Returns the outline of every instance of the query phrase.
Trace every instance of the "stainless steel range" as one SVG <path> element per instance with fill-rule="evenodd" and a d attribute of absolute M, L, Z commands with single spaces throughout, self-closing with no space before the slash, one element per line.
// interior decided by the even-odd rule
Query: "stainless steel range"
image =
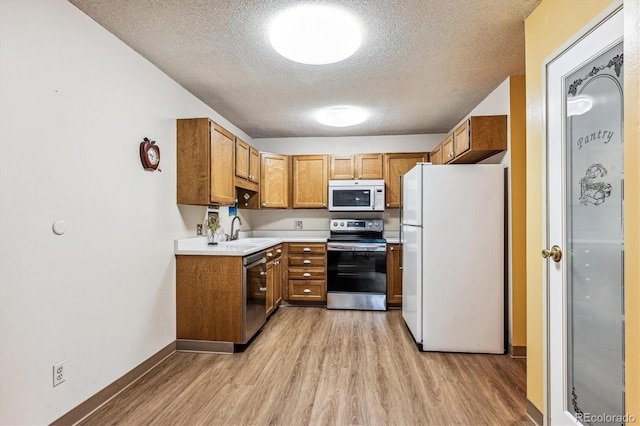
<path fill-rule="evenodd" d="M 383 220 L 377 219 L 331 219 L 330 228 L 331 233 L 327 246 L 328 265 L 327 270 L 327 309 L 386 310 L 386 240 L 382 238 L 383 230 Z"/>

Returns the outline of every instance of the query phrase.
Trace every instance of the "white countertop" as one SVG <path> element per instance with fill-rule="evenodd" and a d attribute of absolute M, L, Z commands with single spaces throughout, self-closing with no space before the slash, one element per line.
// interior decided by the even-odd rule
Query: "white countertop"
<path fill-rule="evenodd" d="M 174 240 L 174 255 L 203 255 L 226 256 L 246 256 L 260 251 L 281 243 L 305 242 L 312 243 L 323 243 L 327 242 L 329 232 L 323 232 L 313 231 L 307 232 L 293 231 L 289 232 L 285 231 L 252 231 L 244 235 L 254 235 L 251 237 L 241 238 L 233 241 L 221 242 L 216 245 L 208 245 L 206 236 L 201 236 Z M 395 244 L 399 243 L 399 239 L 395 233 L 385 237 L 388 244 Z"/>
<path fill-rule="evenodd" d="M 174 255 L 203 255 L 226 256 L 246 256 L 260 251 L 284 242 L 326 242 L 328 238 L 322 237 L 286 237 L 282 238 L 266 237 L 258 237 L 244 238 L 233 241 L 221 242 L 216 245 L 208 245 L 206 236 L 197 237 L 174 240 Z"/>

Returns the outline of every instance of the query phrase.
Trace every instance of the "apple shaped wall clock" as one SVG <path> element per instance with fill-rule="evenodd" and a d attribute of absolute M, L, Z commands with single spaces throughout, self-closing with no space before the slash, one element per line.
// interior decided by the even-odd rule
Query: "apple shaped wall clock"
<path fill-rule="evenodd" d="M 146 170 L 152 171 L 156 170 L 161 171 L 159 168 L 160 160 L 160 150 L 155 141 L 151 141 L 146 136 L 140 144 L 140 157 L 142 164 L 143 168 Z"/>

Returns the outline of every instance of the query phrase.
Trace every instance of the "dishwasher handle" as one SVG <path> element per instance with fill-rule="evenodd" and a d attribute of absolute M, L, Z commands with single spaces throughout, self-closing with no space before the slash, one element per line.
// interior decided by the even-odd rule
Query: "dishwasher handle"
<path fill-rule="evenodd" d="M 262 251 L 257 253 L 246 256 L 243 257 L 243 266 L 246 268 L 251 268 L 256 266 L 260 264 L 266 264 L 267 262 L 266 255 L 266 251 Z"/>

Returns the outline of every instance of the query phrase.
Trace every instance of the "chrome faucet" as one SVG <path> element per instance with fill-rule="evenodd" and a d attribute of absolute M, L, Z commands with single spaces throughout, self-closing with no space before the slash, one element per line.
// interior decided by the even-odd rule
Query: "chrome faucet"
<path fill-rule="evenodd" d="M 231 233 L 230 240 L 236 240 L 238 239 L 238 235 L 239 229 L 235 230 L 235 233 L 234 230 L 234 224 L 236 219 L 238 220 L 240 225 L 242 225 L 242 222 L 239 216 L 236 215 L 232 220 L 231 225 Z"/>

